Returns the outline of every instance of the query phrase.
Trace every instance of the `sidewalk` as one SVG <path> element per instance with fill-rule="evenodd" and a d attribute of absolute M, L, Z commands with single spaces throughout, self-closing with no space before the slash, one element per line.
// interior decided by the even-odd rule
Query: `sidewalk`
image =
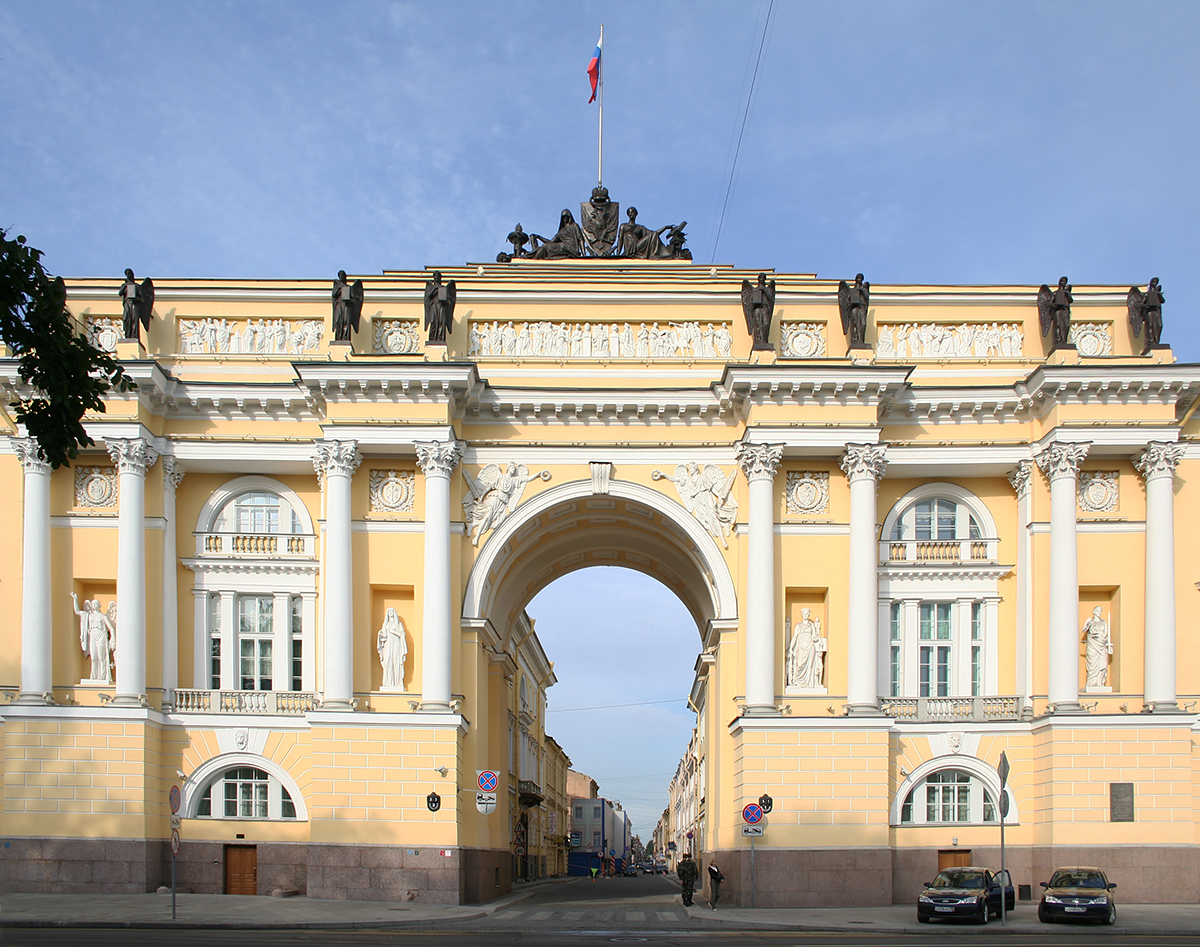
<path fill-rule="evenodd" d="M 709 923 L 717 921 L 732 927 L 804 931 L 833 931 L 933 935 L 952 928 L 956 935 L 970 936 L 972 932 L 996 933 L 1005 930 L 1020 934 L 1051 934 L 1057 931 L 1103 936 L 1107 934 L 1161 936 L 1186 934 L 1200 936 L 1200 904 L 1118 904 L 1117 923 L 1113 926 L 1086 924 L 1042 924 L 1037 917 L 1037 902 L 1019 902 L 1002 929 L 999 919 L 993 918 L 987 926 L 945 921 L 922 924 L 917 922 L 915 905 L 855 908 L 756 909 L 719 906 L 713 911 L 707 901 L 701 901 L 699 895 L 691 907 L 683 907 L 690 917 Z"/>
<path fill-rule="evenodd" d="M 522 884 L 509 895 L 486 904 L 457 906 L 433 904 L 311 899 L 303 897 L 280 898 L 199 894 L 176 894 L 176 920 L 171 919 L 171 894 L 99 895 L 61 894 L 0 894 L 0 928 L 54 927 L 58 928 L 209 929 L 329 929 L 405 927 L 427 923 L 468 921 L 486 916 L 533 896 L 543 886 L 578 880 L 570 877 Z"/>

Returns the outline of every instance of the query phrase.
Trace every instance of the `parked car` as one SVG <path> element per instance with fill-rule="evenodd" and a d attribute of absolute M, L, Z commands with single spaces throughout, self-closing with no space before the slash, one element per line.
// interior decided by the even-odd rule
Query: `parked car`
<path fill-rule="evenodd" d="M 958 867 L 942 870 L 917 898 L 917 918 L 920 923 L 926 923 L 932 918 L 968 918 L 979 924 L 987 924 L 990 917 L 1001 912 L 1001 897 L 1004 897 L 1006 911 L 1012 911 L 1015 905 L 1015 891 L 1008 873 L 994 874 L 988 869 L 979 867 Z"/>
<path fill-rule="evenodd" d="M 1111 891 L 1116 888 L 1116 883 L 1110 883 L 1102 869 L 1091 867 L 1069 867 L 1056 869 L 1049 882 L 1041 882 L 1041 887 L 1045 888 L 1038 910 L 1038 919 L 1044 923 L 1061 920 L 1094 919 L 1110 925 L 1116 923 L 1116 904 Z"/>

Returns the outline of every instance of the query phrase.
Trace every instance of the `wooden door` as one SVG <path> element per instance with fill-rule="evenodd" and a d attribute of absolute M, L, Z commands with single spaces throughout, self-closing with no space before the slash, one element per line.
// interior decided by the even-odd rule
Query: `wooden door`
<path fill-rule="evenodd" d="M 950 868 L 971 866 L 971 850 L 951 849 L 953 850 L 939 850 L 938 855 L 938 871 Z"/>
<path fill-rule="evenodd" d="M 257 895 L 257 850 L 255 845 L 225 845 L 225 893 L 232 895 Z"/>

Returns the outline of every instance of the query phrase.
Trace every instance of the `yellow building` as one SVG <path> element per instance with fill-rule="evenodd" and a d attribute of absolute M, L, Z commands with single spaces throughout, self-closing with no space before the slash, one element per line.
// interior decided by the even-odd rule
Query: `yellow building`
<path fill-rule="evenodd" d="M 0 556 L 13 567 L 5 581 L 0 679 L 13 701 L 3 709 L 2 884 L 9 890 L 150 891 L 167 877 L 172 785 L 181 785 L 180 883 L 196 891 L 298 889 L 312 896 L 480 902 L 508 891 L 514 875 L 539 873 L 551 827 L 545 797 L 544 690 L 554 678 L 524 608 L 555 577 L 596 564 L 649 573 L 682 599 L 697 623 L 698 856 L 719 858 L 733 902 L 747 903 L 750 874 L 741 810 L 765 792 L 776 800 L 756 849 L 759 906 L 907 901 L 945 858 L 998 864 L 999 758 L 1008 755 L 1008 858 L 1018 884 L 1036 885 L 1056 863 L 1104 864 L 1128 900 L 1197 901 L 1196 592 L 1200 555 L 1186 537 L 1200 505 L 1196 436 L 1200 370 L 1132 337 L 1123 286 L 1075 287 L 1070 346 L 1053 350 L 1039 330 L 1035 286 L 874 286 L 863 347 L 851 348 L 839 314 L 837 281 L 778 273 L 769 347 L 753 349 L 739 295 L 758 272 L 672 261 L 519 261 L 444 269 L 457 286 L 457 312 L 445 345 L 423 341 L 423 271 L 366 276 L 363 321 L 349 343 L 333 341 L 328 281 L 160 280 L 145 345 L 120 341 L 119 280 L 68 281 L 70 305 L 100 345 L 115 350 L 138 387 L 86 422 L 98 446 L 52 474 L 18 432 L 0 442 Z M 496 773 L 494 812 L 475 804 L 487 773 Z M 19 391 L 15 362 L 4 360 L 0 384 Z M 115 626 L 113 681 L 104 650 Z"/>

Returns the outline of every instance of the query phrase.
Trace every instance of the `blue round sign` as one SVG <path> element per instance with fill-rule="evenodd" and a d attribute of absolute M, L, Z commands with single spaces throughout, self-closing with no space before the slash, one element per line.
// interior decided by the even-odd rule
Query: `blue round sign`
<path fill-rule="evenodd" d="M 762 807 L 756 803 L 750 803 L 743 808 L 742 815 L 745 822 L 751 824 L 755 824 L 761 821 L 764 815 Z"/>

